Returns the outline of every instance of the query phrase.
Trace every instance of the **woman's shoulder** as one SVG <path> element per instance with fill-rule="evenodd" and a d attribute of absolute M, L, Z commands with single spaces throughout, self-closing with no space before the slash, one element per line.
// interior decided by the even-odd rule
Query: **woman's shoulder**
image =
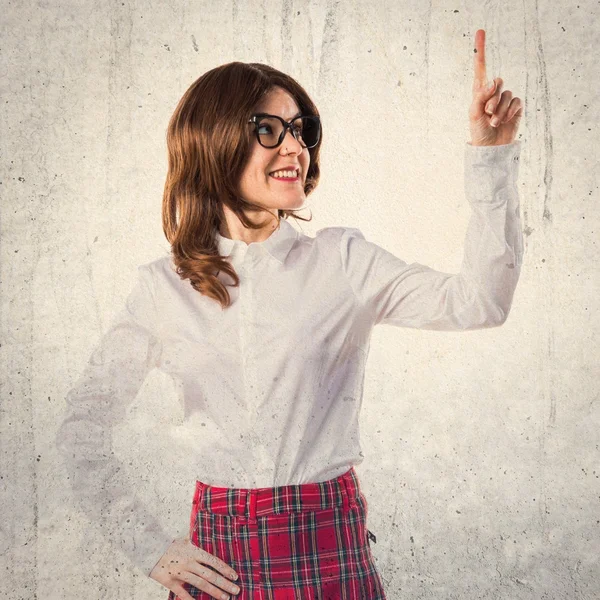
<path fill-rule="evenodd" d="M 357 232 L 361 233 L 359 229 L 354 227 L 346 226 L 331 226 L 329 227 L 321 228 L 316 232 L 316 236 L 337 236 L 339 237 L 343 235 L 353 234 Z"/>
<path fill-rule="evenodd" d="M 138 267 L 139 270 L 145 273 L 154 279 L 176 274 L 176 269 L 170 253 L 165 253 L 165 254 L 149 261 L 141 264 Z"/>
<path fill-rule="evenodd" d="M 329 226 L 318 229 L 315 233 L 314 237 L 301 233 L 298 237 L 299 242 L 308 246 L 312 247 L 312 251 L 329 256 L 333 255 L 344 254 L 344 249 L 350 244 L 350 240 L 357 239 L 364 240 L 365 238 L 362 232 L 358 228 L 346 226 Z"/>
<path fill-rule="evenodd" d="M 317 230 L 313 238 L 306 235 L 301 234 L 301 236 L 308 240 L 323 242 L 339 241 L 343 236 L 353 236 L 357 235 L 360 237 L 364 237 L 358 228 L 346 226 L 329 226 Z"/>
<path fill-rule="evenodd" d="M 364 240 L 365 238 L 361 230 L 355 227 L 345 226 L 332 226 L 328 227 L 322 228 L 316 232 L 315 240 L 322 240 L 326 243 L 331 243 L 341 248 L 347 244 L 350 239 L 357 238 Z"/>

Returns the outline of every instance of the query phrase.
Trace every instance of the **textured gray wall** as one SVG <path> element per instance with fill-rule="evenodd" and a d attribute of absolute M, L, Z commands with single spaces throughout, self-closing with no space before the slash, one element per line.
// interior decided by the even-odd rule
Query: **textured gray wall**
<path fill-rule="evenodd" d="M 166 588 L 124 566 L 115 570 L 115 558 L 98 535 L 73 509 L 53 440 L 66 393 L 127 292 L 135 266 L 167 251 L 160 224 L 160 205 L 166 167 L 165 126 L 181 94 L 204 71 L 231 60 L 267 62 L 295 76 L 315 99 L 326 127 L 321 186 L 307 203 L 315 219 L 301 227 L 310 234 L 327 225 L 358 226 L 368 238 L 404 258 L 452 273 L 459 268 L 469 209 L 463 194 L 462 170 L 471 95 L 473 37 L 478 27 L 487 31 L 488 78 L 499 76 L 526 105 L 518 137 L 524 143 L 519 180 L 526 249 L 521 278 L 507 324 L 497 329 L 460 333 L 414 331 L 383 326 L 374 332 L 367 373 L 361 432 L 366 459 L 358 471 L 369 505 L 369 527 L 378 537 L 373 549 L 389 598 L 600 599 L 598 333 L 599 256 L 597 50 L 600 37 L 597 2 L 506 2 L 329 1 L 263 2 L 42 1 L 27 4 L 2 0 L 1 81 L 1 280 L 2 288 L 1 533 L 0 594 L 4 598 L 166 598 Z M 121 450 L 145 481 L 140 492 L 157 503 L 172 502 L 174 520 L 189 516 L 188 490 L 173 487 L 176 478 L 194 476 L 193 468 L 176 470 L 164 458 L 176 392 L 159 374 L 150 379 L 118 437 Z"/>

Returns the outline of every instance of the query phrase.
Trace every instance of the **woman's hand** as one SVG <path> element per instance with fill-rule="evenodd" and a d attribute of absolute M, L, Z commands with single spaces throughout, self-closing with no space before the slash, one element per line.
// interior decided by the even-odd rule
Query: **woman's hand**
<path fill-rule="evenodd" d="M 192 596 L 184 590 L 182 582 L 188 583 L 198 589 L 207 593 L 216 599 L 230 598 L 229 593 L 237 594 L 241 590 L 231 580 L 235 575 L 235 571 L 222 560 L 194 545 L 188 538 L 175 539 L 150 573 L 150 577 L 160 583 L 175 594 L 182 600 L 194 600 Z M 211 569 L 202 565 L 209 565 Z"/>
<path fill-rule="evenodd" d="M 521 99 L 517 97 L 513 97 L 510 89 L 500 93 L 503 85 L 503 80 L 499 77 L 494 79 L 493 87 L 485 88 L 487 83 L 485 57 L 485 31 L 481 29 L 475 33 L 473 100 L 469 110 L 469 117 L 471 137 L 471 145 L 476 146 L 494 146 L 513 143 L 523 112 Z M 498 120 L 497 126 L 494 119 Z"/>

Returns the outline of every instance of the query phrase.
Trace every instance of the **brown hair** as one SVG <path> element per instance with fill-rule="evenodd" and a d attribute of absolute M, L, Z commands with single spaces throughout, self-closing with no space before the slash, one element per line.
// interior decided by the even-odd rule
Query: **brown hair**
<path fill-rule="evenodd" d="M 244 214 L 244 209 L 267 211 L 263 207 L 244 200 L 238 194 L 237 185 L 250 154 L 252 141 L 247 124 L 258 101 L 275 86 L 285 89 L 295 100 L 303 114 L 319 115 L 317 108 L 301 85 L 291 77 L 272 67 L 261 63 L 245 63 L 236 61 L 219 66 L 203 74 L 188 89 L 181 98 L 170 120 L 167 131 L 168 169 L 162 202 L 162 221 L 164 234 L 171 245 L 171 254 L 181 279 L 188 279 L 195 290 L 219 302 L 223 309 L 230 305 L 230 296 L 226 288 L 217 277 L 219 270 L 227 273 L 233 280 L 235 286 L 239 285 L 239 279 L 231 263 L 218 254 L 218 246 L 215 234 L 224 218 L 223 205 L 227 205 L 247 228 L 260 228 L 261 224 L 253 225 Z M 304 191 L 307 196 L 317 187 L 320 175 L 319 154 L 322 136 L 319 145 L 309 149 L 310 163 L 305 182 Z M 311 221 L 288 210 L 278 209 L 278 219 L 293 216 L 296 220 Z"/>

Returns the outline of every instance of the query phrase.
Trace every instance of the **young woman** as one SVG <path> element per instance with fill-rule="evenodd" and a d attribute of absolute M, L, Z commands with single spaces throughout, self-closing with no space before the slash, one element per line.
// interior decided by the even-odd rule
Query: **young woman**
<path fill-rule="evenodd" d="M 298 232 L 287 220 L 317 186 L 322 128 L 317 108 L 296 80 L 264 64 L 233 62 L 206 72 L 187 90 L 178 105 L 168 127 L 169 165 L 163 204 L 163 226 L 172 254 L 139 267 L 138 278 L 124 307 L 102 339 L 81 379 L 68 394 L 68 412 L 56 439 L 69 467 L 76 495 L 89 515 L 118 537 L 117 544 L 141 570 L 170 590 L 169 598 L 304 599 L 385 599 L 384 589 L 370 550 L 371 533 L 367 529 L 367 506 L 354 467 L 362 462 L 358 423 L 365 366 L 373 327 L 377 324 L 440 330 L 463 330 L 499 326 L 507 319 L 520 270 L 523 248 L 516 181 L 521 143 L 514 141 L 522 110 L 520 100 L 502 88 L 499 78 L 486 88 L 483 30 L 476 32 L 475 79 L 470 112 L 471 142 L 465 145 L 466 195 L 473 208 L 460 274 L 446 274 L 417 263 L 408 264 L 365 238 L 357 228 L 324 227 L 313 238 Z M 168 373 L 183 385 L 186 424 L 194 433 L 195 449 L 189 457 L 197 470 L 190 520 L 176 536 L 165 531 L 128 485 L 111 450 L 110 427 L 123 418 L 149 370 L 155 366 Z"/>

